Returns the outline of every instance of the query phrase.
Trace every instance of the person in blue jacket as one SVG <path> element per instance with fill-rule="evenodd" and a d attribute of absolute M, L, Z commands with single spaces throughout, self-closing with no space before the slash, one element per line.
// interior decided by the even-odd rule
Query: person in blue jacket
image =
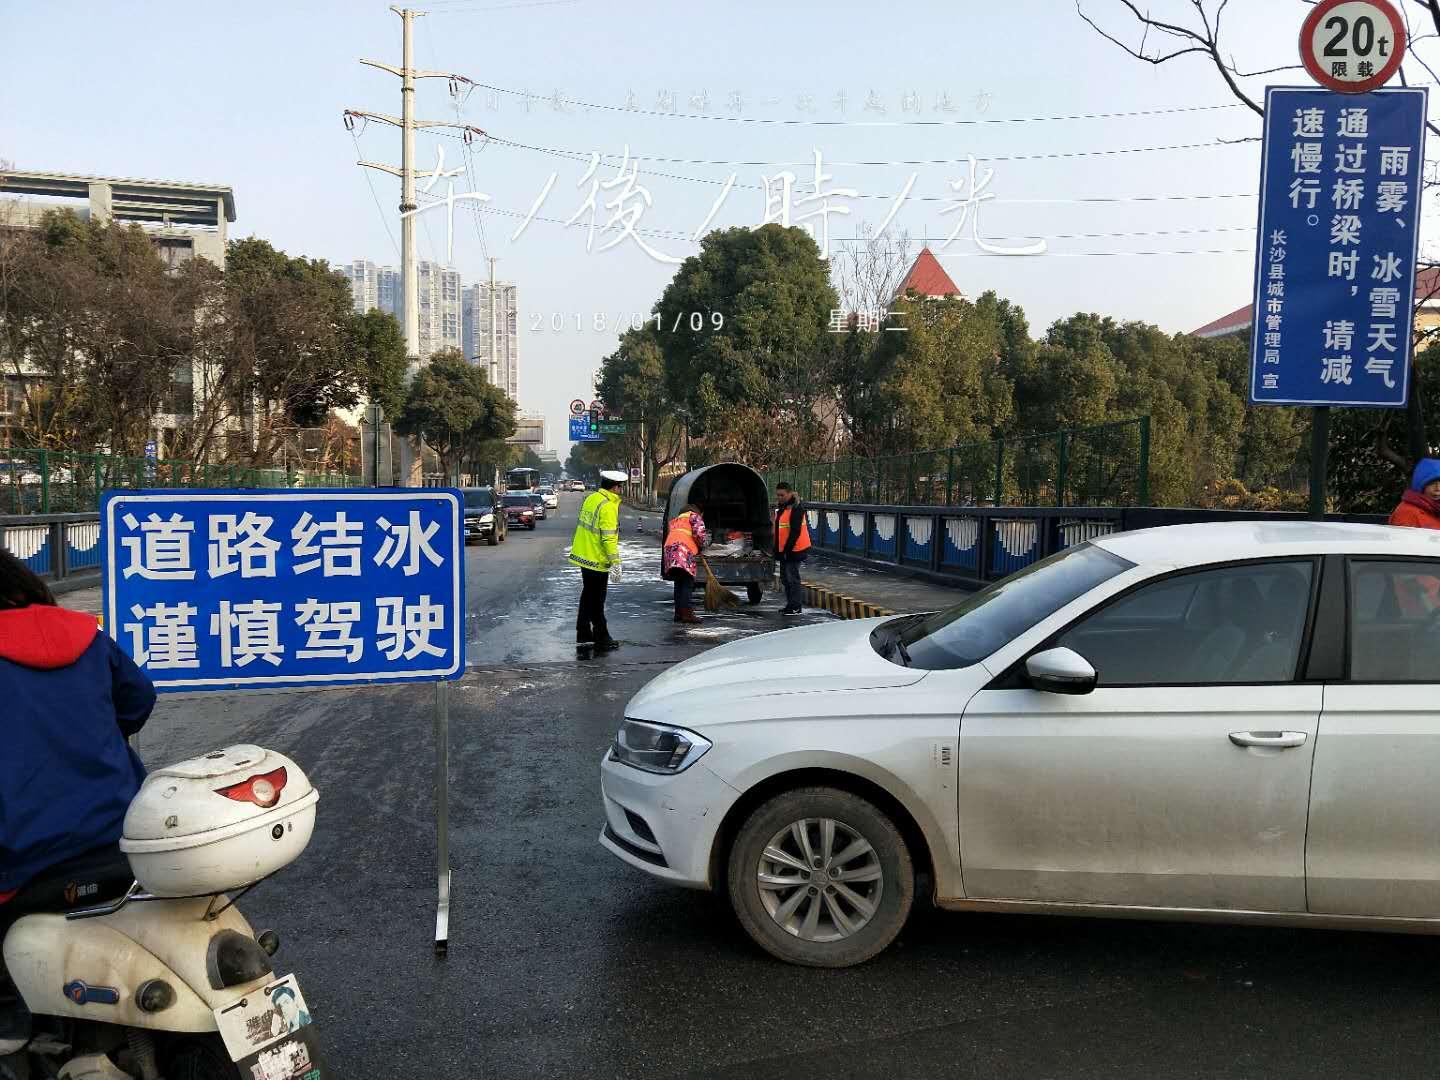
<path fill-rule="evenodd" d="M 99 632 L 95 616 L 58 607 L 46 584 L 9 551 L 0 551 L 0 747 L 0 908 L 41 871 L 72 858 L 119 842 L 126 811 L 146 775 L 143 765 L 125 740 L 142 728 L 154 708 L 156 693 L 149 679 L 107 634 Z"/>

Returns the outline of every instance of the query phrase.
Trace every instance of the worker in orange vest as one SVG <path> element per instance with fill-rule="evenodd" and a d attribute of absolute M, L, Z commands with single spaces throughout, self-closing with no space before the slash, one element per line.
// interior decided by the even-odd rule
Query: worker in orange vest
<path fill-rule="evenodd" d="M 779 612 L 783 616 L 799 616 L 803 610 L 804 591 L 800 578 L 800 568 L 811 545 L 805 511 L 797 495 L 788 483 L 782 481 L 776 485 L 777 509 L 775 520 L 775 550 L 786 595 L 786 606 Z"/>
<path fill-rule="evenodd" d="M 698 624 L 701 620 L 696 616 L 693 605 L 693 592 L 698 571 L 699 550 L 708 542 L 708 535 L 700 508 L 694 503 L 689 503 L 668 524 L 662 559 L 662 577 L 674 582 L 674 622 L 684 624 Z"/>

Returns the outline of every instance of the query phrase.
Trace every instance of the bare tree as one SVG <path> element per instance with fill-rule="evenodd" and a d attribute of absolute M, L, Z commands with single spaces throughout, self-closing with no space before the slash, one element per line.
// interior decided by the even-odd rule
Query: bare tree
<path fill-rule="evenodd" d="M 831 262 L 832 274 L 846 313 L 887 311 L 912 261 L 912 242 L 908 232 L 902 231 L 894 236 L 876 235 L 870 223 L 863 223 L 858 230 L 862 239 L 843 247 Z"/>

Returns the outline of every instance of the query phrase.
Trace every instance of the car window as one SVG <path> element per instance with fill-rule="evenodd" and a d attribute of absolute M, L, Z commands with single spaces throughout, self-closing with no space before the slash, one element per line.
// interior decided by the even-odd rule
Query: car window
<path fill-rule="evenodd" d="M 1440 682 L 1440 562 L 1356 561 L 1350 563 L 1350 678 L 1356 682 Z"/>
<path fill-rule="evenodd" d="M 505 506 L 517 506 L 524 507 L 533 505 L 532 501 L 528 495 L 518 494 L 511 495 L 507 494 L 504 499 Z"/>
<path fill-rule="evenodd" d="M 494 503 L 494 495 L 491 489 L 468 489 L 463 492 L 465 506 L 472 509 L 479 508 L 491 508 Z"/>
<path fill-rule="evenodd" d="M 1295 678 L 1310 598 L 1314 565 L 1312 560 L 1290 560 L 1218 568 L 1172 577 L 1144 586 L 1107 605 L 1069 629 L 1056 643 L 1083 655 L 1096 670 L 1098 686 L 1238 684 L 1288 682 Z"/>
<path fill-rule="evenodd" d="M 1039 561 L 975 593 L 960 604 L 910 623 L 900 634 L 911 666 L 935 670 L 965 667 L 979 662 L 1016 637 L 1101 583 L 1133 566 L 1130 562 L 1092 544 L 1080 544 Z"/>

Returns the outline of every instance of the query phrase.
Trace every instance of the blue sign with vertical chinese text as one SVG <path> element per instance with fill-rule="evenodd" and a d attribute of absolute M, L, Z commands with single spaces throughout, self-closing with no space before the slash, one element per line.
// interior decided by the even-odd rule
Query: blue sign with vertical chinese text
<path fill-rule="evenodd" d="M 1408 393 L 1427 94 L 1423 88 L 1388 89 L 1350 95 L 1317 89 L 1268 88 L 1266 100 L 1253 316 L 1250 400 L 1255 404 L 1384 407 L 1404 407 Z"/>
<path fill-rule="evenodd" d="M 596 442 L 605 441 L 604 437 L 596 432 L 590 414 L 579 417 L 571 417 L 569 421 L 569 442 Z"/>
<path fill-rule="evenodd" d="M 102 497 L 103 607 L 106 630 L 163 691 L 458 679 L 464 668 L 464 553 L 462 496 L 449 489 L 288 490 L 110 491 Z"/>

